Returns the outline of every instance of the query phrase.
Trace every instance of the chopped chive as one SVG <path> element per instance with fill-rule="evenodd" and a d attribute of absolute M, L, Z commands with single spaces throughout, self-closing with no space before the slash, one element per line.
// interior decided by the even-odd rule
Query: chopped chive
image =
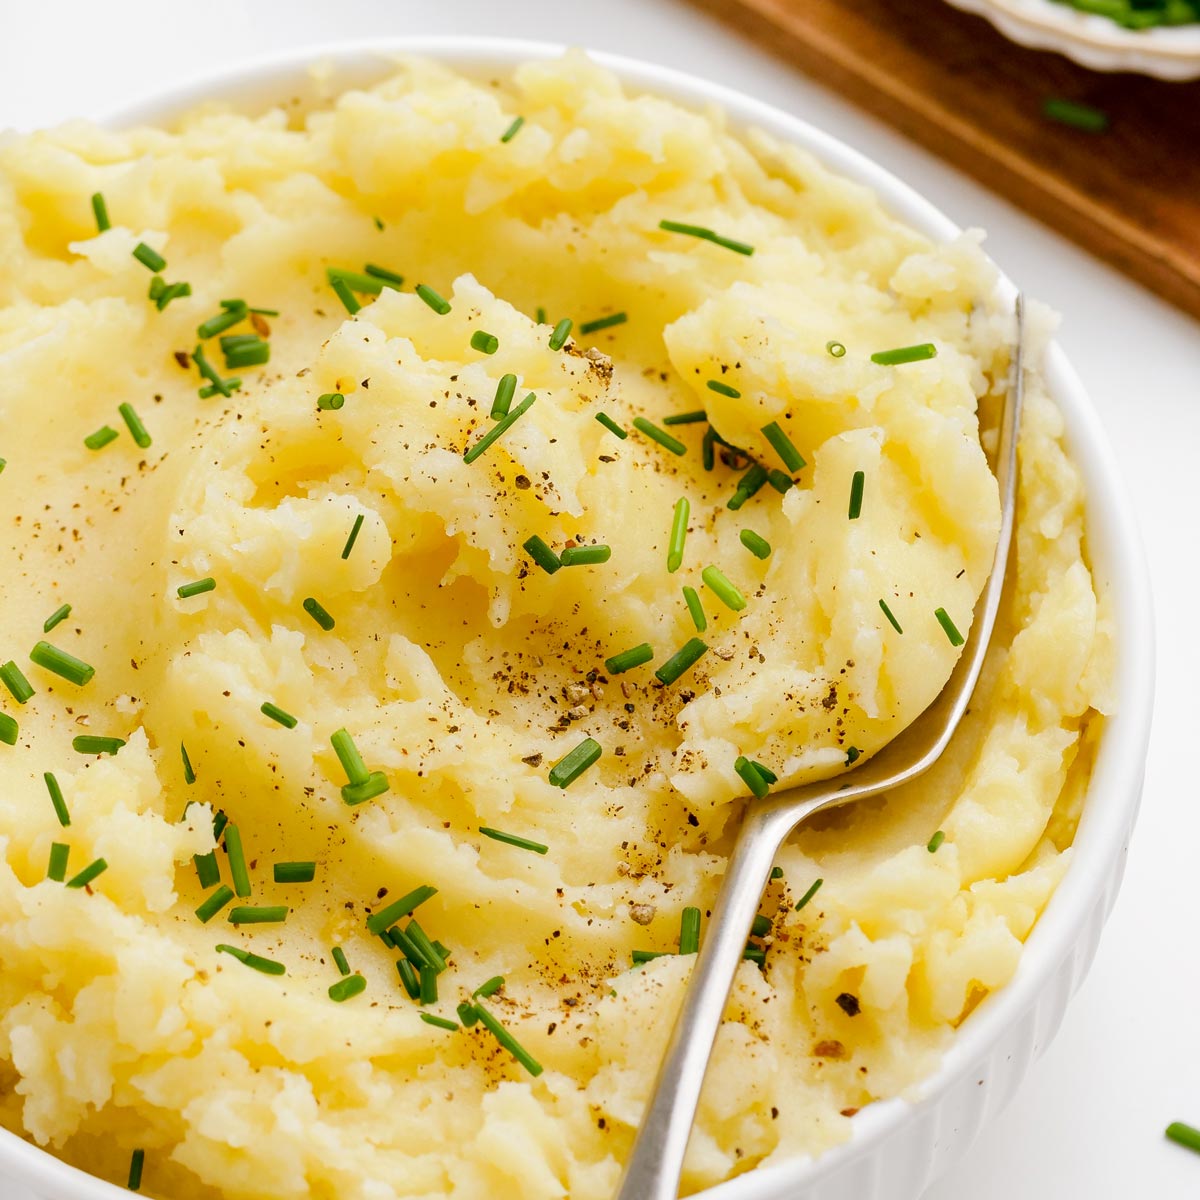
<path fill-rule="evenodd" d="M 367 263 L 364 268 L 365 275 L 381 280 L 397 289 L 404 284 L 404 276 L 372 263 Z"/>
<path fill-rule="evenodd" d="M 83 438 L 84 444 L 89 450 L 96 451 L 102 449 L 116 439 L 119 435 L 117 431 L 110 426 L 104 425 L 99 429 Z"/>
<path fill-rule="evenodd" d="M 628 318 L 626 313 L 622 311 L 587 322 L 582 323 L 579 328 L 579 333 L 583 336 L 626 323 Z"/>
<path fill-rule="evenodd" d="M 751 936 L 761 939 L 770 933 L 772 926 L 771 920 L 764 915 L 758 914 L 754 919 L 751 928 Z"/>
<path fill-rule="evenodd" d="M 716 393 L 731 398 L 740 398 L 742 394 L 739 390 L 719 380 L 711 379 L 706 382 L 706 387 Z"/>
<path fill-rule="evenodd" d="M 505 981 L 503 976 L 494 976 L 489 979 L 472 993 L 474 998 L 489 998 L 502 988 Z"/>
<path fill-rule="evenodd" d="M 837 340 L 832 340 L 826 343 L 826 350 L 832 357 L 837 358 L 845 357 L 846 352 L 846 346 Z"/>
<path fill-rule="evenodd" d="M 748 960 L 756 963 L 761 967 L 765 962 L 765 950 L 748 943 L 743 954 L 743 960 Z"/>
<path fill-rule="evenodd" d="M 724 237 L 705 227 L 667 220 L 660 220 L 659 228 L 665 231 L 684 234 L 708 241 L 747 256 L 753 255 L 754 247 L 746 243 Z"/>
<path fill-rule="evenodd" d="M 431 309 L 440 315 L 447 315 L 451 310 L 451 304 L 430 287 L 422 283 L 416 285 L 415 292 Z"/>
<path fill-rule="evenodd" d="M 414 969 L 418 971 L 423 967 L 431 965 L 429 961 L 419 947 L 412 940 L 405 931 L 401 930 L 398 926 L 394 926 L 383 935 L 385 941 L 390 940 L 392 945 L 401 951 Z"/>
<path fill-rule="evenodd" d="M 348 537 L 341 554 L 342 559 L 345 560 L 349 558 L 365 519 L 365 514 L 360 512 L 356 517 L 351 531 Z"/>
<path fill-rule="evenodd" d="M 510 124 L 500 138 L 501 143 L 506 143 L 512 140 L 519 131 L 525 122 L 525 118 L 519 114 Z"/>
<path fill-rule="evenodd" d="M 855 520 L 859 518 L 861 514 L 865 482 L 865 471 L 854 471 L 848 508 L 848 519 Z"/>
<path fill-rule="evenodd" d="M 631 960 L 634 965 L 639 965 L 656 959 L 660 957 L 672 956 L 670 951 L 648 951 L 635 949 L 631 951 Z"/>
<path fill-rule="evenodd" d="M 161 313 L 173 300 L 192 295 L 192 289 L 190 283 L 183 281 L 164 285 L 154 298 L 156 306 Z"/>
<path fill-rule="evenodd" d="M 682 590 L 687 608 L 697 631 L 702 633 L 707 627 L 707 620 L 699 597 L 695 589 L 689 586 L 684 586 Z"/>
<path fill-rule="evenodd" d="M 568 547 L 561 552 L 559 559 L 562 566 L 597 564 L 609 561 L 611 554 L 611 548 L 604 544 Z"/>
<path fill-rule="evenodd" d="M 756 760 L 750 760 L 759 773 L 768 785 L 774 785 L 778 780 L 778 776 L 771 770 L 762 763 Z"/>
<path fill-rule="evenodd" d="M 952 646 L 958 647 L 964 644 L 964 638 L 944 608 L 938 608 L 934 614 L 944 631 Z"/>
<path fill-rule="evenodd" d="M 224 352 L 226 370 L 233 370 L 251 366 L 262 365 L 268 362 L 270 357 L 270 345 L 267 341 L 258 340 L 238 344 Z"/>
<path fill-rule="evenodd" d="M 715 447 L 716 435 L 710 425 L 702 440 L 702 465 L 707 472 L 713 470 L 715 463 Z"/>
<path fill-rule="evenodd" d="M 1042 111 L 1047 118 L 1062 124 L 1091 133 L 1102 133 L 1109 127 L 1109 117 L 1104 111 L 1096 107 L 1062 98 L 1050 97 L 1043 102 Z"/>
<path fill-rule="evenodd" d="M 847 750 L 845 765 L 850 767 L 862 755 L 862 751 L 858 748 L 854 746 L 849 746 Z"/>
<path fill-rule="evenodd" d="M 495 354 L 499 347 L 499 339 L 494 335 L 482 330 L 477 330 L 471 335 L 470 344 L 472 348 L 482 353 L 489 355 Z"/>
<path fill-rule="evenodd" d="M 321 411 L 334 411 L 339 410 L 343 407 L 345 400 L 344 394 L 335 392 L 322 394 L 317 398 L 317 408 Z"/>
<path fill-rule="evenodd" d="M 137 1149 L 132 1152 L 128 1180 L 128 1191 L 139 1192 L 141 1188 L 144 1168 L 145 1150 Z"/>
<path fill-rule="evenodd" d="M 701 913 L 699 907 L 689 906 L 682 909 L 679 943 L 679 955 L 698 954 L 700 941 Z"/>
<path fill-rule="evenodd" d="M 871 361 L 883 365 L 898 365 L 931 359 L 937 356 L 937 348 L 931 342 L 877 352 L 871 355 Z"/>
<path fill-rule="evenodd" d="M 0 472 L 1 474 L 7 465 L 7 460 L 1 457 L 0 458 Z"/>
<path fill-rule="evenodd" d="M 342 1003 L 364 992 L 367 986 L 365 978 L 358 974 L 353 974 L 336 982 L 328 988 L 328 994 L 331 1000 L 338 1003 Z"/>
<path fill-rule="evenodd" d="M 331 736 L 331 744 L 351 784 L 366 783 L 370 774 L 348 731 L 342 727 Z"/>
<path fill-rule="evenodd" d="M 221 885 L 195 910 L 195 914 L 201 922 L 206 924 L 211 920 L 234 899 L 234 892 L 227 885 Z"/>
<path fill-rule="evenodd" d="M 198 343 L 192 353 L 193 360 L 202 377 L 209 380 L 211 388 L 200 388 L 200 397 L 204 398 L 219 393 L 228 398 L 236 388 L 240 386 L 240 379 L 223 379 L 208 360 L 202 345 Z"/>
<path fill-rule="evenodd" d="M 227 397 L 240 388 L 242 382 L 240 377 L 231 377 L 199 389 L 198 394 L 201 399 L 208 399 L 220 393 Z"/>
<path fill-rule="evenodd" d="M 705 410 L 694 410 L 686 412 L 668 415 L 662 419 L 662 425 L 671 426 L 700 423 L 707 420 L 707 414 Z"/>
<path fill-rule="evenodd" d="M 478 1015 L 478 1020 L 488 1029 L 499 1044 L 511 1054 L 513 1058 L 525 1068 L 535 1078 L 542 1073 L 543 1068 L 517 1041 L 491 1013 L 481 1004 L 476 1004 L 475 1009 Z"/>
<path fill-rule="evenodd" d="M 185 745 L 181 740 L 180 748 L 185 780 L 188 785 L 196 783 L 196 776 Z"/>
<path fill-rule="evenodd" d="M 285 906 L 239 906 L 230 911 L 228 918 L 229 923 L 236 925 L 251 924 L 272 924 L 285 922 L 289 913 L 289 908 Z"/>
<path fill-rule="evenodd" d="M 87 886 L 109 868 L 105 859 L 99 857 L 87 867 L 65 883 L 67 888 L 80 889 Z"/>
<path fill-rule="evenodd" d="M 502 376 L 498 384 L 489 415 L 494 420 L 498 420 L 508 414 L 517 384 L 517 375 L 508 373 Z"/>
<path fill-rule="evenodd" d="M 445 970 L 447 965 L 445 957 L 439 952 L 415 918 L 409 920 L 409 922 L 404 932 L 417 949 L 426 964 L 436 973 L 440 973 Z"/>
<path fill-rule="evenodd" d="M 364 274 L 336 267 L 326 267 L 327 281 L 333 286 L 339 281 L 353 292 L 371 295 L 379 295 L 383 289 L 386 277 L 369 271 Z M 397 278 L 403 281 L 401 277 L 393 277 L 386 281 L 394 283 Z"/>
<path fill-rule="evenodd" d="M 610 417 L 605 413 L 601 412 L 596 414 L 595 419 L 616 436 L 622 440 L 624 440 L 628 437 L 628 433 Z"/>
<path fill-rule="evenodd" d="M 43 640 L 36 643 L 30 652 L 30 658 L 36 664 L 66 680 L 80 686 L 87 684 L 95 675 L 95 668 L 76 657 Z"/>
<path fill-rule="evenodd" d="M 768 470 L 767 481 L 775 490 L 781 494 L 785 494 L 793 485 L 792 479 L 785 473 L 777 469 Z"/>
<path fill-rule="evenodd" d="M 692 638 L 660 667 L 655 671 L 655 675 L 663 685 L 669 685 L 673 683 L 697 662 L 708 651 L 708 645 L 699 638 Z"/>
<path fill-rule="evenodd" d="M 748 786 L 755 797 L 762 800 L 769 792 L 769 785 L 754 763 L 744 756 L 738 756 L 734 765 L 736 772 Z"/>
<path fill-rule="evenodd" d="M 53 807 L 60 825 L 65 828 L 70 826 L 71 821 L 68 809 L 60 786 L 54 774 L 47 771 L 44 775 L 44 781 L 50 796 Z"/>
<path fill-rule="evenodd" d="M 89 735 L 79 735 L 74 738 L 72 744 L 75 751 L 85 754 L 104 754 L 115 755 L 126 744 L 124 740 L 119 738 Z"/>
<path fill-rule="evenodd" d="M 573 321 L 569 318 L 564 318 L 555 325 L 548 342 L 549 348 L 556 351 L 561 349 L 565 343 L 572 329 Z"/>
<path fill-rule="evenodd" d="M 404 987 L 410 998 L 417 1000 L 420 994 L 419 978 L 411 963 L 405 959 L 397 961 L 397 969 Z"/>
<path fill-rule="evenodd" d="M 193 855 L 193 862 L 196 870 L 198 881 L 202 889 L 206 889 L 216 886 L 220 881 L 220 869 L 215 851 L 202 855 Z"/>
<path fill-rule="evenodd" d="M 312 861 L 276 862 L 273 867 L 273 874 L 274 882 L 286 884 L 291 883 L 309 883 L 315 879 L 316 863 Z"/>
<path fill-rule="evenodd" d="M 776 866 L 772 868 L 770 879 L 772 882 L 783 878 L 784 873 L 781 867 Z"/>
<path fill-rule="evenodd" d="M 523 543 L 523 547 L 530 556 L 543 570 L 552 575 L 559 570 L 562 564 L 559 558 L 540 536 L 533 535 Z"/>
<path fill-rule="evenodd" d="M 478 1017 L 474 1005 L 465 1001 L 459 1004 L 456 1010 L 461 1022 L 464 1027 L 469 1028 L 475 1025 L 478 1021 Z"/>
<path fill-rule="evenodd" d="M 605 660 L 605 667 L 609 674 L 619 674 L 651 661 L 655 655 L 651 643 L 643 643 L 637 646 L 613 656 Z"/>
<path fill-rule="evenodd" d="M 414 910 L 437 893 L 438 888 L 428 885 L 422 885 L 367 919 L 367 928 L 370 933 L 377 936 L 400 919 L 411 914 Z"/>
<path fill-rule="evenodd" d="M 889 622 L 898 634 L 902 634 L 903 630 L 887 603 L 881 598 L 879 601 L 879 606 Z"/>
<path fill-rule="evenodd" d="M 299 722 L 296 718 L 271 702 L 264 702 L 259 709 L 266 716 L 288 729 L 294 729 Z"/>
<path fill-rule="evenodd" d="M 377 230 L 381 232 L 385 230 L 385 225 L 381 218 L 377 216 L 373 216 L 372 220 Z"/>
<path fill-rule="evenodd" d="M 1200 1154 L 1200 1130 L 1181 1122 L 1173 1122 L 1165 1129 L 1165 1137 L 1177 1143 Z"/>
<path fill-rule="evenodd" d="M 239 308 L 227 308 L 222 312 L 207 319 L 197 326 L 197 334 L 203 341 L 219 335 L 247 318 L 247 310 L 244 305 Z"/>
<path fill-rule="evenodd" d="M 351 973 L 347 958 L 343 949 L 339 945 L 332 948 L 332 956 L 341 976 L 345 977 L 350 975 Z"/>
<path fill-rule="evenodd" d="M 821 887 L 823 883 L 823 878 L 817 878 L 795 906 L 795 910 L 799 911 L 805 908 Z"/>
<path fill-rule="evenodd" d="M 777 422 L 771 422 L 762 428 L 762 432 L 790 472 L 794 474 L 798 472 L 806 465 L 805 460 Z"/>
<path fill-rule="evenodd" d="M 745 502 L 757 493 L 767 481 L 768 472 L 761 464 L 753 463 L 743 474 L 739 480 L 734 494 L 727 503 L 727 508 L 735 511 L 741 508 Z"/>
<path fill-rule="evenodd" d="M 161 275 L 155 274 L 152 277 L 148 290 L 148 298 L 157 301 L 166 289 L 166 282 Z"/>
<path fill-rule="evenodd" d="M 152 272 L 159 273 L 165 269 L 167 262 L 158 252 L 141 241 L 132 251 L 133 257 Z"/>
<path fill-rule="evenodd" d="M 542 325 L 547 323 L 547 312 L 545 308 L 541 306 L 538 306 L 535 311 L 535 320 L 537 324 Z"/>
<path fill-rule="evenodd" d="M 931 853 L 936 853 L 945 840 L 945 833 L 941 830 L 937 830 L 931 838 L 927 846 L 927 850 Z"/>
<path fill-rule="evenodd" d="M 230 945 L 221 944 L 216 946 L 217 952 L 231 955 L 247 966 L 261 973 L 274 976 L 281 976 L 286 974 L 286 967 L 282 964 Z"/>
<path fill-rule="evenodd" d="M 742 544 L 759 559 L 766 559 L 772 553 L 770 543 L 752 530 L 744 529 L 738 534 Z"/>
<path fill-rule="evenodd" d="M 450 1031 L 456 1031 L 460 1028 L 457 1023 L 451 1020 L 432 1014 L 423 1012 L 418 1014 L 423 1021 L 432 1026 Z"/>
<path fill-rule="evenodd" d="M 309 597 L 303 601 L 302 607 L 323 630 L 328 631 L 334 628 L 336 622 L 328 612 L 315 598 Z"/>
<path fill-rule="evenodd" d="M 130 403 L 122 403 L 118 410 L 123 418 L 136 444 L 141 448 L 147 448 L 152 444 L 152 440 L 143 423 Z"/>
<path fill-rule="evenodd" d="M 64 883 L 70 854 L 70 845 L 54 842 L 51 846 L 47 872 L 47 879 L 54 882 Z"/>
<path fill-rule="evenodd" d="M 35 694 L 35 690 L 15 662 L 11 660 L 0 667 L 0 680 L 18 703 L 24 704 Z"/>
<path fill-rule="evenodd" d="M 532 405 L 536 398 L 534 393 L 530 392 L 517 406 L 499 421 L 470 448 L 464 454 L 464 462 L 469 464 L 473 462 L 479 457 L 513 425 Z"/>
<path fill-rule="evenodd" d="M 212 591 L 216 588 L 216 580 L 210 576 L 187 584 L 177 587 L 177 594 L 179 598 L 184 599 Z"/>
<path fill-rule="evenodd" d="M 548 853 L 549 846 L 518 836 L 487 827 L 480 827 L 479 832 L 490 839 L 543 855 Z"/>
<path fill-rule="evenodd" d="M 591 737 L 586 737 L 573 749 L 556 762 L 549 771 L 548 780 L 554 785 L 564 789 L 572 783 L 599 759 L 603 753 L 601 745 Z"/>
<path fill-rule="evenodd" d="M 678 456 L 682 456 L 686 451 L 685 445 L 669 434 L 643 417 L 636 417 L 633 421 L 634 427 L 651 439 Z"/>
<path fill-rule="evenodd" d="M 681 497 L 675 504 L 672 525 L 669 538 L 667 561 L 669 573 L 673 573 L 681 567 L 691 505 L 686 497 Z"/>
<path fill-rule="evenodd" d="M 98 192 L 91 196 L 91 204 L 98 232 L 104 232 L 110 229 L 111 225 L 104 197 Z"/>
<path fill-rule="evenodd" d="M 19 734 L 19 723 L 8 714 L 0 713 L 0 742 L 11 746 L 16 744 Z"/>
<path fill-rule="evenodd" d="M 419 994 L 418 1001 L 421 1005 L 434 1004 L 438 1002 L 438 986 L 437 981 L 438 971 L 431 966 L 421 967 L 419 974 Z"/>
<path fill-rule="evenodd" d="M 349 806 L 356 806 L 387 792 L 390 785 L 384 772 L 376 771 L 370 773 L 369 777 L 360 783 L 346 784 L 341 789 L 341 793 L 344 803 Z"/>
<path fill-rule="evenodd" d="M 350 316 L 356 315 L 361 310 L 362 305 L 344 279 L 338 277 L 330 280 L 331 287 Z"/>
<path fill-rule="evenodd" d="M 239 898 L 248 898 L 251 894 L 251 886 L 239 826 L 231 823 L 224 828 L 224 840 L 230 871 L 236 894 Z"/>

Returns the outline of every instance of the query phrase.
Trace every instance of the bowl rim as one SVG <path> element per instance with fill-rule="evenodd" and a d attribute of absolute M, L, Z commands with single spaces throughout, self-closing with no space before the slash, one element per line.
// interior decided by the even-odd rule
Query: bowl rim
<path fill-rule="evenodd" d="M 753 1170 L 704 1192 L 715 1200 L 767 1200 L 813 1184 L 879 1145 L 951 1087 L 1000 1040 L 1009 1025 L 1036 1001 L 1039 989 L 1070 950 L 1093 908 L 1111 886 L 1137 809 L 1149 740 L 1154 686 L 1154 621 L 1147 562 L 1128 492 L 1099 417 L 1059 344 L 1050 342 L 1043 366 L 1049 392 L 1063 413 L 1070 457 L 1082 471 L 1087 486 L 1086 525 L 1092 559 L 1109 567 L 1100 575 L 1121 637 L 1116 644 L 1115 694 L 1121 698 L 1119 710 L 1106 720 L 1069 866 L 1026 941 L 1013 979 L 985 999 L 955 1033 L 936 1071 L 903 1096 L 877 1101 L 853 1117 L 851 1137 L 814 1158 L 808 1155 Z M 99 123 L 113 127 L 167 122 L 204 101 L 281 100 L 287 85 L 325 64 L 358 77 L 382 78 L 400 56 L 422 56 L 464 71 L 510 70 L 522 62 L 555 58 L 568 49 L 563 43 L 451 34 L 325 42 L 257 56 L 218 70 L 204 72 L 98 117 Z M 957 236 L 961 228 L 912 187 L 832 135 L 768 103 L 690 73 L 632 57 L 588 49 L 589 58 L 612 70 L 631 91 L 656 93 L 694 109 L 718 104 L 736 130 L 756 128 L 812 154 L 823 166 L 876 192 L 887 211 L 936 242 Z M 128 1190 L 77 1169 L 11 1131 L 0 1128 L 0 1173 L 54 1200 L 116 1200 Z M 1001 270 L 999 293 L 1011 300 L 1017 288 Z"/>

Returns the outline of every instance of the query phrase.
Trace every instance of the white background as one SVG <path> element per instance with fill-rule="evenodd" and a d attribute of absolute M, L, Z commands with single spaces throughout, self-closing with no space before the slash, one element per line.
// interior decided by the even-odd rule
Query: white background
<path fill-rule="evenodd" d="M 1125 884 L 1090 977 L 1069 1010 L 1063 1029 L 1006 1113 L 925 1200 L 1177 1200 L 1200 1197 L 1200 1158 L 1164 1141 L 1162 1130 L 1174 1118 L 1200 1125 L 1200 945 L 1197 876 L 1200 872 L 1200 804 L 1189 755 L 1200 743 L 1194 687 L 1200 613 L 1197 516 L 1200 503 L 1200 328 L 943 164 L 678 0 L 211 0 L 185 5 L 168 0 L 104 0 L 51 3 L 0 0 L 0 127 L 31 128 L 76 115 L 96 114 L 192 76 L 288 47 L 368 36 L 456 32 L 559 40 L 649 58 L 718 80 L 797 114 L 848 141 L 914 185 L 961 224 L 986 227 L 992 254 L 1021 286 L 1065 314 L 1061 340 L 1079 369 L 1115 444 L 1137 507 L 1151 562 L 1159 624 L 1159 692 L 1145 800 Z M 1179 168 L 1200 173 L 1198 159 Z"/>

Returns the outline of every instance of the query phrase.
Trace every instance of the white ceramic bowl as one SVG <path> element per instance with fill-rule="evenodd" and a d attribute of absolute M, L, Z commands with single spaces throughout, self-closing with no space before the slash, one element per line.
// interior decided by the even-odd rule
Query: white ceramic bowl
<path fill-rule="evenodd" d="M 981 1126 L 1009 1100 L 1034 1057 L 1047 1046 L 1092 959 L 1101 930 L 1119 887 L 1127 845 L 1140 798 L 1151 716 L 1154 654 L 1151 603 L 1143 551 L 1113 454 L 1078 378 L 1058 347 L 1051 346 L 1045 367 L 1050 390 L 1066 418 L 1069 451 L 1084 473 L 1088 491 L 1088 543 L 1098 584 L 1111 598 L 1118 633 L 1117 694 L 1121 702 L 1102 739 L 1071 866 L 1029 939 L 1013 981 L 984 1001 L 962 1026 L 936 1074 L 923 1084 L 916 1099 L 893 1099 L 870 1105 L 854 1118 L 851 1139 L 818 1158 L 750 1172 L 705 1194 L 719 1200 L 911 1200 L 964 1152 Z M 521 61 L 561 53 L 562 46 L 493 39 L 443 37 L 341 45 L 297 52 L 208 77 L 106 118 L 113 125 L 166 121 L 204 99 L 221 98 L 252 108 L 314 94 L 307 68 L 314 62 L 329 66 L 324 86 L 360 85 L 387 74 L 389 57 L 399 52 L 429 55 L 468 72 L 501 71 Z M 690 107 L 721 104 L 737 126 L 755 126 L 806 149 L 829 167 L 876 190 L 894 214 L 933 239 L 947 239 L 959 232 L 953 223 L 913 190 L 849 147 L 794 117 L 719 85 L 655 65 L 596 53 L 632 90 L 657 92 Z M 129 1192 L 87 1175 L 0 1129 L 0 1196 L 7 1200 L 128 1200 Z"/>
<path fill-rule="evenodd" d="M 1101 15 L 1086 13 L 1054 0 L 949 0 L 955 7 L 987 17 L 1007 37 L 1028 47 L 1059 52 L 1087 67 L 1101 71 L 1132 71 L 1178 82 L 1200 77 L 1200 24 L 1130 30 Z"/>

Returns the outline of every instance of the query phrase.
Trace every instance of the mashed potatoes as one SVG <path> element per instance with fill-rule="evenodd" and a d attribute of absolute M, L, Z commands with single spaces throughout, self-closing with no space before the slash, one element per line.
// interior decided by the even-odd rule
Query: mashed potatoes
<path fill-rule="evenodd" d="M 0 386 L 5 534 L 0 540 L 1 648 L 34 688 L 26 703 L 4 694 L 16 744 L 0 746 L 0 1123 L 94 1173 L 124 1183 L 134 1149 L 146 1150 L 145 1191 L 174 1199 L 608 1198 L 616 1185 L 692 958 L 676 951 L 684 907 L 711 905 L 746 787 L 734 764 L 743 755 L 788 783 L 837 774 L 899 733 L 941 689 L 958 655 L 935 610 L 965 634 L 994 552 L 999 509 L 978 426 L 1004 387 L 1011 323 L 986 309 L 994 278 L 973 237 L 934 247 L 801 153 L 650 96 L 628 96 L 607 72 L 574 55 L 478 84 L 422 62 L 298 117 L 205 111 L 166 131 L 105 132 L 82 124 L 0 143 Z M 688 1156 L 689 1189 L 845 1139 L 853 1111 L 920 1081 L 979 998 L 1011 977 L 1024 939 L 1065 868 L 1109 680 L 1109 627 L 1086 564 L 1081 480 L 1061 447 L 1062 423 L 1035 376 L 1026 402 L 1018 554 L 996 648 L 970 715 L 945 760 L 918 784 L 815 823 L 788 844 L 764 899 L 763 963 L 743 962 Z M 407 994 L 393 949 L 366 921 L 421 885 L 438 888 L 415 914 L 449 964 L 424 1008 Z M 540 1066 L 533 1075 L 487 1029 L 434 1026 L 494 975 L 504 986 L 481 1002 Z M 194 358 L 199 323 L 226 310 L 230 336 L 270 342 L 269 363 L 227 369 L 215 335 Z M 343 727 L 388 790 L 351 807 L 330 736 Z M 473 462 L 503 375 L 536 400 Z M 399 288 L 352 279 L 351 317 L 325 272 L 368 264 L 405 276 Z M 42 638 L 96 669 L 77 685 L 29 660 Z M 552 552 L 606 545 L 609 558 L 546 571 L 524 547 L 537 536 Z M 562 789 L 549 770 L 589 737 L 602 756 Z M 104 859 L 86 889 L 46 878 L 53 842 L 70 847 L 65 879 Z M 681 497 L 691 506 L 681 567 L 667 569 L 672 516 Z M 872 352 L 932 342 L 937 356 L 895 367 L 871 362 Z M 215 871 L 237 897 L 202 923 L 219 814 Z M 654 673 L 697 636 L 708 650 L 667 686 Z M 235 905 L 287 909 L 284 923 L 230 924 Z M 335 946 L 367 986 L 339 1005 Z M 806 462 L 792 471 L 762 431 L 774 421 Z M 164 282 L 191 285 L 159 309 L 140 243 Z M 701 576 L 713 565 L 746 599 L 736 611 Z M 313 882 L 275 882 L 276 863 L 315 863 Z M 651 660 L 617 675 L 605 661 L 645 643 Z M 663 220 L 701 226 L 754 252 L 659 227 Z M 121 739 L 116 754 L 75 750 L 78 735 Z M 117 412 L 127 402 L 152 439 L 140 446 Z M 542 844 L 545 854 L 483 836 L 481 826 Z M 680 443 L 681 455 L 632 424 L 640 416 Z M 97 234 L 91 195 L 102 193 L 112 227 Z M 698 633 L 682 588 L 695 588 L 707 627 Z M 52 773 L 71 824 L 58 819 L 43 773 Z M 240 389 L 207 387 L 197 361 Z M 633 950 L 667 952 L 633 968 Z"/>

